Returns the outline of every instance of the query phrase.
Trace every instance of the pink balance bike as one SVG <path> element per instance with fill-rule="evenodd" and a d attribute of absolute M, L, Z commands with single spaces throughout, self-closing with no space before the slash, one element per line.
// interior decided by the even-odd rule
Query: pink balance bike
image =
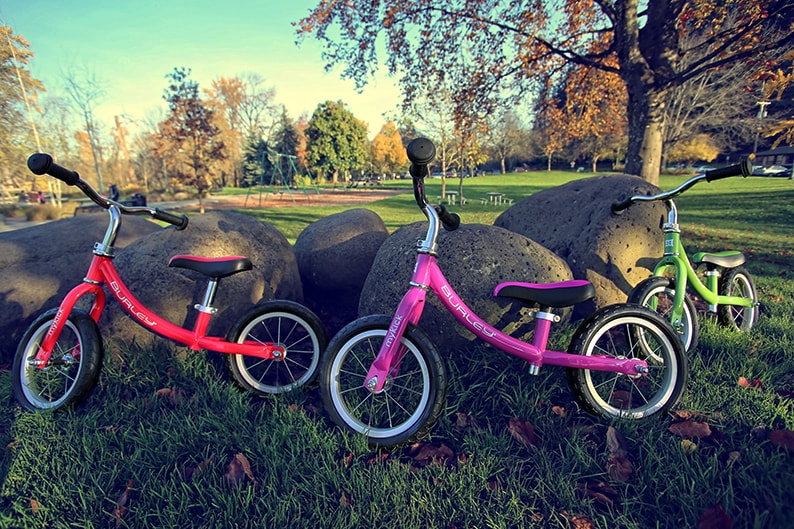
<path fill-rule="evenodd" d="M 103 240 L 95 244 L 91 263 L 83 282 L 69 292 L 59 306 L 40 315 L 25 332 L 17 350 L 12 367 L 12 391 L 17 401 L 27 410 L 56 410 L 80 403 L 95 384 L 102 363 L 103 343 L 97 324 L 105 306 L 106 295 L 103 285 L 135 321 L 149 331 L 197 351 L 204 350 L 225 353 L 226 366 L 232 379 L 244 389 L 258 395 L 286 392 L 306 385 L 316 376 L 320 355 L 328 342 L 326 331 L 317 316 L 306 307 L 288 300 L 272 300 L 256 305 L 235 323 L 226 338 L 206 335 L 212 315 L 217 311 L 212 307 L 220 280 L 253 267 L 249 258 L 238 256 L 211 258 L 183 255 L 172 257 L 168 266 L 188 269 L 207 277 L 207 287 L 193 329 L 186 329 L 165 320 L 141 304 L 125 285 L 113 264 L 114 244 L 121 222 L 121 214 L 147 215 L 182 230 L 189 224 L 187 217 L 144 206 L 126 206 L 102 196 L 76 173 L 55 164 L 48 154 L 33 154 L 28 161 L 29 170 L 38 175 L 48 174 L 78 188 L 96 204 L 109 211 L 109 224 Z M 94 296 L 88 313 L 74 306 L 85 295 Z"/>
<path fill-rule="evenodd" d="M 371 445 L 388 447 L 412 441 L 428 432 L 443 410 L 447 387 L 446 368 L 436 347 L 418 326 L 428 291 L 434 292 L 446 309 L 469 331 L 497 349 L 526 360 L 530 374 L 537 374 L 543 365 L 566 366 L 570 386 L 578 402 L 589 412 L 609 418 L 639 419 L 663 413 L 680 399 L 687 383 L 688 366 L 683 346 L 670 323 L 651 310 L 634 304 L 615 305 L 603 308 L 584 321 L 575 333 L 567 352 L 546 350 L 551 323 L 559 320 L 552 308 L 566 307 L 591 299 L 596 293 L 588 281 L 576 280 L 547 284 L 510 282 L 497 285 L 494 295 L 538 306 L 532 344 L 520 341 L 499 331 L 473 313 L 456 294 L 437 264 L 437 241 L 440 225 L 451 231 L 459 226 L 459 217 L 446 211 L 443 206 L 428 204 L 424 190 L 424 178 L 435 155 L 435 148 L 429 140 L 420 138 L 411 142 L 407 148 L 416 202 L 429 221 L 426 238 L 418 242 L 416 263 L 408 292 L 403 297 L 394 315 L 371 315 L 354 320 L 333 337 L 321 360 L 319 382 L 322 400 L 332 421 L 347 431 L 365 435 Z"/>

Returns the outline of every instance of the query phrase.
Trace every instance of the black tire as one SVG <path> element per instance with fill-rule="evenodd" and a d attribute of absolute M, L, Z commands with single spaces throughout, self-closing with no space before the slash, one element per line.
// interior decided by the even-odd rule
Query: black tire
<path fill-rule="evenodd" d="M 375 315 L 361 318 L 349 324 L 332 338 L 321 363 L 319 384 L 323 403 L 332 421 L 349 432 L 366 435 L 371 446 L 392 447 L 418 439 L 430 430 L 442 412 L 445 402 L 447 383 L 446 368 L 437 350 L 425 333 L 413 325 L 408 325 L 400 343 L 408 348 L 401 362 L 399 377 L 389 380 L 381 393 L 371 393 L 365 386 L 366 375 L 389 329 L 392 317 L 385 315 Z"/>
<path fill-rule="evenodd" d="M 675 294 L 675 284 L 672 279 L 664 277 L 650 277 L 643 281 L 633 288 L 628 297 L 628 302 L 651 308 L 671 322 L 673 302 Z M 685 294 L 681 325 L 674 327 L 686 350 L 691 351 L 697 347 L 699 340 L 699 324 L 696 309 L 689 295 Z"/>
<path fill-rule="evenodd" d="M 570 353 L 589 356 L 594 354 L 625 358 L 639 358 L 648 362 L 649 372 L 646 376 L 629 376 L 611 372 L 571 368 L 567 369 L 569 383 L 577 400 L 586 411 L 609 418 L 639 419 L 653 415 L 663 414 L 680 400 L 686 387 L 688 376 L 688 366 L 684 347 L 670 323 L 652 310 L 632 304 L 604 307 L 585 321 L 576 332 L 569 348 Z"/>
<path fill-rule="evenodd" d="M 719 294 L 725 296 L 738 296 L 752 299 L 755 303 L 753 307 L 746 307 L 721 304 L 718 308 L 718 318 L 721 325 L 735 329 L 741 332 L 748 332 L 757 322 L 759 309 L 758 304 L 758 298 L 753 281 L 748 271 L 741 267 L 726 270 L 719 280 Z"/>
<path fill-rule="evenodd" d="M 242 388 L 259 396 L 288 392 L 305 386 L 313 381 L 317 373 L 320 357 L 328 342 L 327 333 L 321 321 L 311 310 L 298 303 L 287 300 L 273 300 L 257 305 L 237 321 L 229 333 L 228 340 L 239 344 L 248 339 L 262 343 L 273 342 L 285 348 L 285 356 L 277 360 L 270 360 L 239 354 L 224 354 L 227 371 L 234 382 Z"/>
<path fill-rule="evenodd" d="M 76 405 L 83 400 L 96 383 L 103 357 L 103 345 L 100 333 L 96 324 L 86 312 L 75 309 L 68 317 L 46 367 L 40 368 L 29 365 L 29 361 L 36 356 L 40 345 L 49 329 L 58 309 L 52 309 L 42 314 L 31 324 L 22 337 L 13 362 L 12 373 L 12 392 L 18 403 L 28 411 L 57 410 Z"/>

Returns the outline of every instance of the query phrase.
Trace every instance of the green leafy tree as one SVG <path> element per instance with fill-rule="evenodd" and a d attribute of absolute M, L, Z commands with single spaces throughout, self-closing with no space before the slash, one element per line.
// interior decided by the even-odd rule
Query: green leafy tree
<path fill-rule="evenodd" d="M 213 161 L 225 159 L 224 145 L 220 137 L 220 130 L 213 122 L 213 111 L 201 102 L 198 83 L 189 79 L 190 69 L 176 68 L 165 77 L 171 81 L 163 96 L 168 103 L 170 116 L 160 124 L 158 137 L 159 141 L 158 151 L 170 161 L 170 174 L 184 185 L 192 187 L 196 190 L 201 213 L 203 211 L 203 201 L 210 186 L 209 170 Z"/>
<path fill-rule="evenodd" d="M 249 187 L 255 185 L 264 185 L 269 184 L 273 169 L 269 156 L 268 142 L 264 139 L 251 136 L 243 149 L 242 170 L 242 183 L 244 187 Z"/>
<path fill-rule="evenodd" d="M 369 145 L 366 128 L 362 122 L 355 118 L 342 102 L 327 101 L 318 106 L 310 119 L 306 133 L 308 139 L 306 157 L 308 163 L 318 171 L 326 175 L 332 182 L 336 183 L 342 174 L 346 180 L 349 172 L 363 169 L 367 162 L 369 154 Z"/>
<path fill-rule="evenodd" d="M 298 156 L 300 144 L 300 139 L 298 131 L 294 123 L 289 117 L 285 108 L 283 108 L 280 117 L 276 120 L 274 132 L 272 137 L 275 150 L 279 156 L 277 162 L 282 175 L 286 177 L 294 178 L 294 173 L 298 168 Z M 289 182 L 291 186 L 295 182 Z"/>
<path fill-rule="evenodd" d="M 343 65 L 342 77 L 355 79 L 359 86 L 365 84 L 379 67 L 378 51 L 386 49 L 388 73 L 399 74 L 404 96 L 409 101 L 425 94 L 428 88 L 452 87 L 456 122 L 469 118 L 474 107 L 482 115 L 491 114 L 508 99 L 515 103 L 534 88 L 542 77 L 559 70 L 561 63 L 588 65 L 619 75 L 627 89 L 628 140 L 626 170 L 653 183 L 658 182 L 664 133 L 664 113 L 667 91 L 705 72 L 737 62 L 764 62 L 766 53 L 794 43 L 791 22 L 794 18 L 794 4 L 789 0 L 539 0 L 528 1 L 405 0 L 351 0 L 343 2 L 322 2 L 299 22 L 298 36 L 313 34 L 327 47 L 323 56 L 329 67 Z M 702 34 L 697 50 L 683 46 L 683 38 L 692 33 Z M 687 53 L 705 51 L 700 60 L 688 63 L 681 60 Z M 604 61 L 616 56 L 616 66 Z"/>

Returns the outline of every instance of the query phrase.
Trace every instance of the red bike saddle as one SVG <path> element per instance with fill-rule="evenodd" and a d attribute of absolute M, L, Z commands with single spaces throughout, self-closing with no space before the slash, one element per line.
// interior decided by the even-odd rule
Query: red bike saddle
<path fill-rule="evenodd" d="M 548 307 L 568 307 L 595 297 L 595 289 L 589 281 L 583 280 L 569 280 L 569 281 L 541 284 L 510 282 L 498 284 L 494 292 L 494 296 L 508 297 L 531 303 L 536 303 Z"/>
<path fill-rule="evenodd" d="M 251 262 L 247 257 L 239 256 L 230 256 L 215 258 L 210 258 L 187 255 L 175 255 L 169 261 L 168 266 L 190 269 L 216 279 L 226 277 L 235 274 L 239 272 L 251 270 L 253 266 Z"/>

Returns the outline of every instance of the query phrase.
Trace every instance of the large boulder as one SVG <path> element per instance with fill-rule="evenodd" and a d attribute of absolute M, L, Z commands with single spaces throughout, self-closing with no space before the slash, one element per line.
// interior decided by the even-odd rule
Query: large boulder
<path fill-rule="evenodd" d="M 595 299 L 578 307 L 574 316 L 583 316 L 600 307 L 615 303 L 625 302 L 632 287 L 651 274 L 651 269 L 662 254 L 660 221 L 667 217 L 664 203 L 656 202 L 635 205 L 618 215 L 611 211 L 612 203 L 634 195 L 647 195 L 660 193 L 659 188 L 637 177 L 628 175 L 607 175 L 581 179 L 533 194 L 510 207 L 495 220 L 494 224 L 534 240 L 566 260 L 575 278 L 589 280 L 594 284 L 597 294 Z"/>
<path fill-rule="evenodd" d="M 438 263 L 455 291 L 467 306 L 489 324 L 517 338 L 526 339 L 534 324 L 528 307 L 517 301 L 492 296 L 498 283 L 514 281 L 544 283 L 572 279 L 572 274 L 565 261 L 535 242 L 519 234 L 494 226 L 467 224 L 451 232 L 441 231 L 438 242 Z M 416 241 L 425 237 L 427 222 L 419 222 L 401 228 L 388 237 L 379 250 L 363 288 L 359 308 L 359 316 L 378 313 L 393 313 L 409 285 L 416 257 Z M 475 336 L 464 329 L 443 307 L 434 294 L 430 293 L 419 325 L 428 335 L 440 351 L 448 353 L 467 347 Z"/>
<path fill-rule="evenodd" d="M 103 239 L 107 227 L 108 215 L 82 215 L 6 232 L 0 233 L 0 337 L 0 363 L 9 363 L 24 332 L 41 312 L 58 306 L 63 298 L 70 289 L 82 282 L 91 260 L 94 243 Z M 122 248 L 138 238 L 162 230 L 157 224 L 140 217 L 125 217 L 116 242 L 117 248 Z"/>
<path fill-rule="evenodd" d="M 355 318 L 362 288 L 379 248 L 388 236 L 388 231 L 382 219 L 373 211 L 361 208 L 355 208 L 322 218 L 306 227 L 295 240 L 294 251 L 303 284 L 305 303 L 322 319 L 331 335 Z"/>
<path fill-rule="evenodd" d="M 142 304 L 172 323 L 192 328 L 197 312 L 193 307 L 202 302 L 207 280 L 201 274 L 185 269 L 168 267 L 167 263 L 172 255 L 187 254 L 208 257 L 239 255 L 250 258 L 255 268 L 220 280 L 214 305 L 218 310 L 208 329 L 209 334 L 225 337 L 233 322 L 258 301 L 278 298 L 303 302 L 303 293 L 294 253 L 285 237 L 273 227 L 258 220 L 252 216 L 228 211 L 214 211 L 205 214 L 191 217 L 189 226 L 183 232 L 171 229 L 158 232 L 142 238 L 127 246 L 115 259 L 115 265 L 126 284 Z M 153 336 L 125 315 L 117 303 L 110 301 L 100 324 L 103 335 L 129 342 L 149 343 Z"/>

